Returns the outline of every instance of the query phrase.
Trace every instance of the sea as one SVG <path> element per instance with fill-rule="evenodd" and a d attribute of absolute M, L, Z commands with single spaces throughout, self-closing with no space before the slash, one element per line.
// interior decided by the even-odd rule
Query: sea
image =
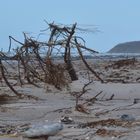
<path fill-rule="evenodd" d="M 110 59 L 108 60 L 113 59 L 128 59 L 133 58 L 140 59 L 140 53 L 97 53 L 89 54 L 91 53 L 87 53 L 83 54 L 84 58 L 87 59 L 103 59 L 105 60 Z M 10 58 L 12 55 L 11 53 L 9 56 L 9 54 L 5 56 L 1 55 L 0 54 L 0 59 L 3 60 L 10 60 Z M 72 57 L 72 59 L 75 60 L 81 59 L 79 55 L 78 54 L 74 54 L 73 52 Z M 61 55 L 53 55 L 52 58 L 55 59 L 63 59 L 63 56 Z M 43 58 L 45 58 L 45 55 L 42 55 Z"/>

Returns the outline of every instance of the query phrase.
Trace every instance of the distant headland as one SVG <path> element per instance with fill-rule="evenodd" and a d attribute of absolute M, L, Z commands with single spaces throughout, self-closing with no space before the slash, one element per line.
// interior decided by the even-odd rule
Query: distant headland
<path fill-rule="evenodd" d="M 121 43 L 115 46 L 107 52 L 110 53 L 140 53 L 140 41 L 133 41 L 129 42 Z"/>

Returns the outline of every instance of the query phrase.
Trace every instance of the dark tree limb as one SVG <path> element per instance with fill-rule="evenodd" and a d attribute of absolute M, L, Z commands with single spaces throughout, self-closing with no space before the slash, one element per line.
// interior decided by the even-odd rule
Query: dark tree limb
<path fill-rule="evenodd" d="M 85 65 L 97 78 L 103 83 L 104 82 L 102 78 L 90 67 L 84 58 L 82 53 L 80 49 L 81 46 L 80 45 L 77 41 L 76 37 L 75 40 L 75 41 L 78 52 L 82 60 Z"/>
<path fill-rule="evenodd" d="M 9 88 L 13 91 L 15 95 L 20 96 L 22 95 L 18 93 L 9 82 L 5 75 L 4 68 L 3 63 L 2 65 L 2 60 L 0 58 L 0 68 L 2 77 Z"/>
<path fill-rule="evenodd" d="M 76 25 L 76 23 L 75 23 L 72 28 L 69 36 L 66 43 L 65 51 L 64 58 L 64 62 L 66 63 L 66 67 L 68 71 L 72 81 L 77 80 L 78 80 L 78 78 L 74 69 L 71 62 L 71 48 L 70 44 L 73 34 L 74 36 Z"/>

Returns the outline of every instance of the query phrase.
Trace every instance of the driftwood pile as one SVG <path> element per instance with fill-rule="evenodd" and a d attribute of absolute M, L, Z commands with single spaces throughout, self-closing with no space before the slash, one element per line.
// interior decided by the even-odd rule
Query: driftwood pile
<path fill-rule="evenodd" d="M 135 58 L 136 57 L 128 59 L 123 59 L 116 61 L 112 64 L 104 68 L 106 69 L 112 67 L 114 69 L 118 69 L 122 67 L 131 65 L 134 66 L 137 61 Z"/>
<path fill-rule="evenodd" d="M 107 64 L 104 68 L 106 71 L 105 78 L 104 78 L 107 82 L 120 83 L 138 83 L 139 81 L 139 59 L 138 61 L 135 57 L 133 58 L 128 58 L 114 61 L 110 61 L 108 65 L 108 62 Z"/>
<path fill-rule="evenodd" d="M 87 51 L 91 53 L 95 53 L 97 52 L 93 50 L 86 47 L 84 39 L 80 37 L 75 35 L 75 33 L 77 29 L 77 24 L 76 23 L 69 27 L 70 26 L 65 26 L 61 25 L 61 26 L 51 23 L 50 24 L 46 23 L 48 24 L 48 28 L 47 29 L 43 31 L 43 33 L 49 31 L 49 36 L 47 40 L 43 41 L 38 41 L 38 39 L 34 39 L 33 37 L 29 37 L 27 34 L 23 33 L 24 35 L 24 42 L 17 41 L 14 37 L 10 36 L 9 35 L 10 42 L 9 51 L 11 55 L 8 55 L 2 52 L 0 54 L 0 71 L 1 75 L 0 80 L 5 82 L 8 87 L 18 96 L 21 96 L 14 87 L 14 85 L 10 84 L 9 80 L 8 79 L 8 75 L 10 75 L 9 67 L 15 69 L 16 72 L 17 70 L 16 80 L 19 81 L 21 86 L 26 83 L 33 84 L 31 85 L 38 86 L 39 81 L 40 82 L 41 82 L 53 85 L 55 88 L 60 89 L 64 86 L 68 85 L 69 79 L 68 81 L 69 77 L 71 81 L 78 80 L 78 77 L 73 66 L 72 61 L 72 52 L 75 51 L 90 72 L 91 71 L 102 83 L 103 81 L 100 77 L 90 66 L 85 59 L 83 55 L 83 51 Z M 10 65 L 9 59 L 17 63 L 16 67 Z M 14 43 L 18 44 L 19 47 L 12 49 L 12 43 L 14 40 Z M 57 58 L 61 58 L 61 62 L 57 62 Z M 5 63 L 8 64 L 8 67 L 5 67 Z"/>

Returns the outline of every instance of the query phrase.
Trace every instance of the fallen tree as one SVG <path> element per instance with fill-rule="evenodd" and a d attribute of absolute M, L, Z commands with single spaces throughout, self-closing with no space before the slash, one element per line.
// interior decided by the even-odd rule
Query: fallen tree
<path fill-rule="evenodd" d="M 6 84 L 18 97 L 19 93 L 15 90 L 14 86 L 9 83 L 8 80 L 8 68 L 4 67 L 4 60 L 7 64 L 7 59 L 2 59 L 4 58 L 8 58 L 8 60 L 13 60 L 17 62 L 17 66 L 19 67 L 13 69 L 17 70 L 17 79 L 20 83 L 21 86 L 26 82 L 35 86 L 38 86 L 37 82 L 41 82 L 50 84 L 54 86 L 58 89 L 60 89 L 64 86 L 68 85 L 69 79 L 69 77 L 71 81 L 78 80 L 78 77 L 72 63 L 72 52 L 75 51 L 87 68 L 90 71 L 94 74 L 96 78 L 103 82 L 102 78 L 93 70 L 87 62 L 83 55 L 83 50 L 92 53 L 97 53 L 97 52 L 91 49 L 86 47 L 84 39 L 76 35 L 75 34 L 75 33 L 78 28 L 76 23 L 71 26 L 57 25 L 53 23 L 49 23 L 47 29 L 42 32 L 48 31 L 47 32 L 49 31 L 49 36 L 47 40 L 43 41 L 38 41 L 38 39 L 34 39 L 33 37 L 29 37 L 27 34 L 23 33 L 24 37 L 24 42 L 21 42 L 11 36 L 9 36 L 10 42 L 9 51 L 13 55 L 7 56 L 6 54 L 2 53 L 1 54 L 0 65 L 0 69 L 2 77 Z M 19 48 L 18 46 L 15 50 L 14 48 L 14 53 L 12 53 L 12 43 L 13 41 L 18 44 Z M 57 64 L 54 60 L 58 59 L 60 57 L 63 61 L 59 63 L 58 61 Z M 11 67 L 10 63 L 8 67 Z"/>

